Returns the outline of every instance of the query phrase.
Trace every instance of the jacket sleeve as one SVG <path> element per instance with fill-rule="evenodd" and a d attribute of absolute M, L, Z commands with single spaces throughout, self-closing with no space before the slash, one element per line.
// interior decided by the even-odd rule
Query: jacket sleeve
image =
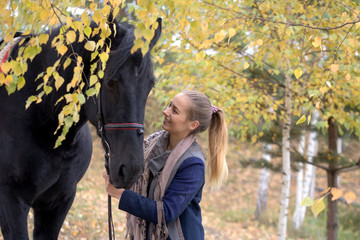
<path fill-rule="evenodd" d="M 189 203 L 194 197 L 198 191 L 203 186 L 205 179 L 204 173 L 205 167 L 203 161 L 197 157 L 191 157 L 184 160 L 184 161 L 180 166 L 172 181 L 165 192 L 163 199 L 165 221 L 168 223 L 176 219 L 184 210 Z M 125 190 L 119 202 L 119 209 L 150 222 L 157 223 L 157 215 L 156 202 L 150 199 L 144 197 L 130 190 Z"/>

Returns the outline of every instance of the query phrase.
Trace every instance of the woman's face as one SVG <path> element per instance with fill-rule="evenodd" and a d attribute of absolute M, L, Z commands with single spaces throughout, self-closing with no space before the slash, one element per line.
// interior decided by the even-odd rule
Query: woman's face
<path fill-rule="evenodd" d="M 194 128 L 194 122 L 198 121 L 192 121 L 188 120 L 188 116 L 190 109 L 191 105 L 190 101 L 186 95 L 180 93 L 173 98 L 170 102 L 169 106 L 163 111 L 164 116 L 163 125 L 162 124 L 163 129 L 167 131 L 171 135 L 176 135 L 181 138 L 186 137 Z"/>

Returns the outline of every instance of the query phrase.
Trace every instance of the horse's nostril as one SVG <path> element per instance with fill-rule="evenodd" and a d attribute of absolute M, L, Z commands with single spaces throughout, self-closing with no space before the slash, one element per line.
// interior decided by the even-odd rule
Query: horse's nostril
<path fill-rule="evenodd" d="M 126 175 L 125 166 L 123 165 L 122 164 L 119 168 L 118 175 L 120 178 L 121 179 L 125 179 L 126 178 L 125 173 Z"/>

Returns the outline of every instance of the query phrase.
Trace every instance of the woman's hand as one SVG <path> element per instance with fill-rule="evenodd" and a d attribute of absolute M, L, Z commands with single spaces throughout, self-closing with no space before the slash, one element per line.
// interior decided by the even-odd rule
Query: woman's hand
<path fill-rule="evenodd" d="M 103 173 L 103 176 L 105 180 L 105 188 L 107 192 L 110 196 L 114 197 L 120 200 L 121 197 L 125 189 L 122 188 L 118 189 L 113 186 L 109 181 L 109 176 L 105 173 Z"/>

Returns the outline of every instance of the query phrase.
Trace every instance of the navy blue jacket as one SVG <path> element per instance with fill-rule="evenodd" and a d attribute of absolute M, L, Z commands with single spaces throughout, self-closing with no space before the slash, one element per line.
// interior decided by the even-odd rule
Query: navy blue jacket
<path fill-rule="evenodd" d="M 164 212 L 166 223 L 170 223 L 179 217 L 182 229 L 185 239 L 198 240 L 204 240 L 204 232 L 202 224 L 201 211 L 199 204 L 201 200 L 202 192 L 205 181 L 205 175 L 204 177 L 205 167 L 204 163 L 199 157 L 191 157 L 186 159 L 185 159 L 178 169 L 172 181 L 168 187 L 163 198 Z M 127 212 L 135 216 L 143 219 L 149 222 L 157 223 L 157 213 L 155 201 L 144 197 L 130 190 L 125 190 L 119 202 L 119 209 Z"/>

